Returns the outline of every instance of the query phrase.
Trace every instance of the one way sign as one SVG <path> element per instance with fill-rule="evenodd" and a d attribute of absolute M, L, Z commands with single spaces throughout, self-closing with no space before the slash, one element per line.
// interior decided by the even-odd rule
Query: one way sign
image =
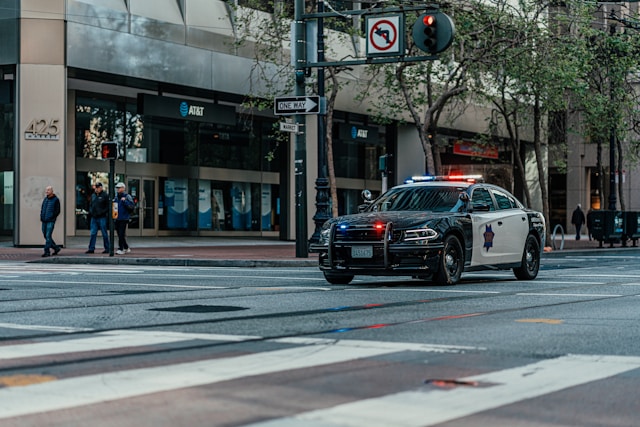
<path fill-rule="evenodd" d="M 320 96 L 302 96 L 300 97 L 279 97 L 274 99 L 274 114 L 279 115 L 308 114 L 318 114 L 320 111 Z"/>

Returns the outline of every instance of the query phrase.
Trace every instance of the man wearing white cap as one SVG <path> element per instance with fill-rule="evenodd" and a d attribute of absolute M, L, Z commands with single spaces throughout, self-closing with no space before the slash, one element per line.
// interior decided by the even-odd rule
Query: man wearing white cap
<path fill-rule="evenodd" d="M 126 240 L 126 232 L 128 223 L 130 219 L 130 215 L 136 207 L 132 197 L 126 192 L 126 186 L 123 182 L 119 182 L 116 186 L 117 193 L 113 202 L 117 202 L 117 216 L 115 222 L 115 227 L 118 237 L 118 249 L 115 254 L 122 255 L 131 252 L 128 244 Z"/>

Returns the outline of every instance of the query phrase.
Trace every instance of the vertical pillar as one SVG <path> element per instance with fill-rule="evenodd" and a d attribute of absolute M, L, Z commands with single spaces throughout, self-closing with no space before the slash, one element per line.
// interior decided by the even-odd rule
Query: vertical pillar
<path fill-rule="evenodd" d="M 65 193 L 65 166 L 66 92 L 64 0 L 52 0 L 45 2 L 21 1 L 19 61 L 16 76 L 17 100 L 16 159 L 16 202 L 18 215 L 15 222 L 14 244 L 18 246 L 43 245 L 44 241 L 40 229 L 40 209 L 46 186 L 51 185 L 61 202 L 61 214 L 58 218 L 54 232 L 54 240 L 59 244 L 64 244 L 66 211 L 75 207 L 69 203 L 75 195 Z"/>

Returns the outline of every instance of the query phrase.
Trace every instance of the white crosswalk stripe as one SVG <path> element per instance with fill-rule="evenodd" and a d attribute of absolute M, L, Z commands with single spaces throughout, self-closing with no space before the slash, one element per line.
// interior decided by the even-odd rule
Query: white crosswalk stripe
<path fill-rule="evenodd" d="M 253 424 L 247 427 L 385 427 L 424 427 L 438 424 L 575 386 L 606 378 L 628 371 L 640 368 L 640 357 L 598 356 L 569 355 L 524 366 L 460 379 L 460 381 L 490 385 L 486 387 L 461 387 L 451 390 L 415 390 L 341 405 L 331 408 L 304 413 L 294 417 L 284 418 Z"/>
<path fill-rule="evenodd" d="M 242 356 L 106 373 L 59 380 L 26 386 L 0 389 L 0 419 L 26 415 L 133 397 L 247 377 L 345 362 L 404 351 L 419 351 L 443 353 L 457 353 L 478 349 L 474 347 L 387 342 L 301 338 L 283 338 L 268 340 L 276 343 L 300 345 L 296 347 Z M 164 332 L 110 331 L 83 338 L 69 339 L 60 341 L 0 346 L 0 360 L 50 355 L 54 355 L 93 350 L 101 350 L 168 343 L 198 339 L 222 341 L 234 341 L 255 340 L 261 337 L 245 336 Z M 31 399 L 35 395 L 39 396 L 38 400 Z"/>
<path fill-rule="evenodd" d="M 264 340 L 284 347 L 252 354 L 101 373 L 60 379 L 17 387 L 9 386 L 0 389 L 0 419 L 36 414 L 199 386 L 299 369 L 307 369 L 394 354 L 407 351 L 460 354 L 487 350 L 476 347 L 439 345 L 415 343 L 294 337 Z M 459 379 L 469 383 L 477 383 L 478 387 L 460 387 L 446 391 L 429 386 L 357 401 L 254 424 L 251 427 L 293 426 L 299 427 L 327 427 L 384 426 L 415 427 L 438 424 L 491 409 L 617 375 L 640 367 L 640 357 L 569 355 L 522 366 Z M 255 336 L 149 331 L 116 330 L 40 342 L 0 345 L 0 362 L 39 357 L 157 345 L 196 340 L 228 342 L 241 342 L 263 339 Z"/>

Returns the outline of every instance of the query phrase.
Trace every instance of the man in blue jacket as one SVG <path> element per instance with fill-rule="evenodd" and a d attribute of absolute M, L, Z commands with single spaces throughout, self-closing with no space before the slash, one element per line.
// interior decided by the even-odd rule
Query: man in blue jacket
<path fill-rule="evenodd" d="M 54 252 L 53 255 L 57 255 L 62 248 L 54 242 L 52 236 L 56 220 L 60 213 L 60 202 L 58 198 L 54 193 L 52 186 L 47 186 L 45 192 L 46 195 L 42 204 L 40 217 L 42 225 L 42 232 L 45 239 L 44 253 L 43 253 L 42 257 L 49 257 L 52 248 Z"/>
<path fill-rule="evenodd" d="M 126 186 L 123 182 L 119 182 L 116 186 L 117 193 L 114 200 L 117 204 L 117 216 L 115 222 L 115 227 L 118 237 L 118 249 L 115 254 L 122 255 L 131 252 L 128 244 L 126 240 L 126 232 L 128 223 L 130 219 L 130 214 L 135 208 L 135 203 L 130 195 L 126 191 Z"/>

